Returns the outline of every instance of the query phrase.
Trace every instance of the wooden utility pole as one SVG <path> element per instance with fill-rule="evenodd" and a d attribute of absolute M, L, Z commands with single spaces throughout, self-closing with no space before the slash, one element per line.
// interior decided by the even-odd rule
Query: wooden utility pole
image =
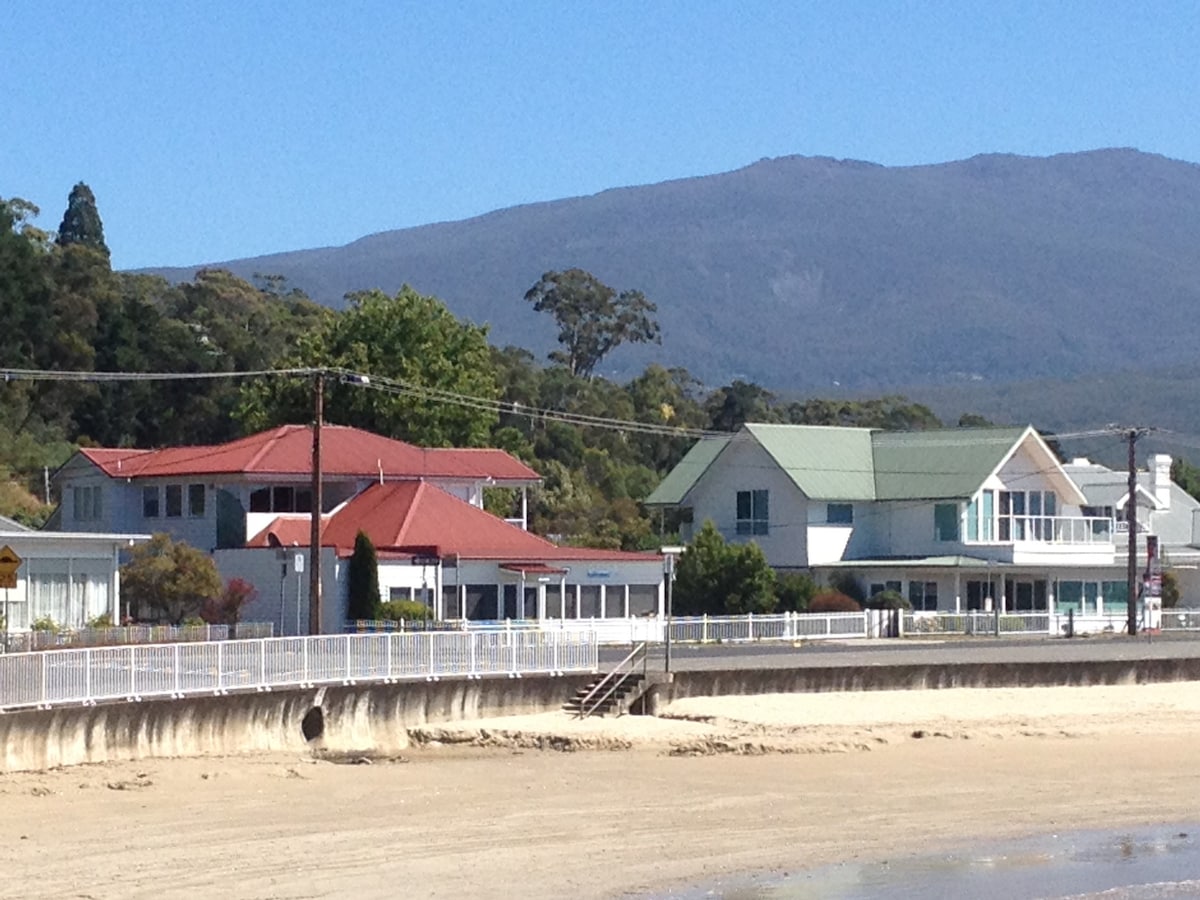
<path fill-rule="evenodd" d="M 313 635 L 322 633 L 321 571 L 322 480 L 321 453 L 321 438 L 323 418 L 323 398 L 325 373 L 319 370 L 314 377 L 313 393 L 314 413 L 312 459 L 312 477 L 311 492 L 312 496 L 309 565 L 309 633 Z"/>

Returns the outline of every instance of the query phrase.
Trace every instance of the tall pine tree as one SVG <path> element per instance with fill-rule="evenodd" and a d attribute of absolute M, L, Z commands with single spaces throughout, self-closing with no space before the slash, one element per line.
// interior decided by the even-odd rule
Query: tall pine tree
<path fill-rule="evenodd" d="M 98 211 L 94 194 L 87 184 L 79 181 L 70 192 L 68 203 L 58 234 L 57 242 L 60 246 L 83 245 L 101 252 L 106 259 L 111 254 L 104 240 L 103 227 Z"/>
<path fill-rule="evenodd" d="M 364 532 L 359 531 L 356 537 L 354 550 L 349 563 L 348 582 L 348 599 L 347 618 L 352 621 L 359 620 L 375 620 L 380 618 L 381 597 L 379 585 L 377 556 L 372 542 Z"/>

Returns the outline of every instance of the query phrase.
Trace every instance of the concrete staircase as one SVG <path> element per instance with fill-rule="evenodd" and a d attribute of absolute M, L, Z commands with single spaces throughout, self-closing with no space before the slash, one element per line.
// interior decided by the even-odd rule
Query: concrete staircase
<path fill-rule="evenodd" d="M 595 677 L 588 685 L 579 689 L 573 697 L 565 703 L 563 708 L 572 716 L 583 718 L 588 716 L 615 717 L 629 713 L 634 704 L 645 695 L 651 684 L 644 674 L 628 674 L 623 680 L 611 684 L 611 690 L 603 686 L 613 681 L 610 672 Z"/>

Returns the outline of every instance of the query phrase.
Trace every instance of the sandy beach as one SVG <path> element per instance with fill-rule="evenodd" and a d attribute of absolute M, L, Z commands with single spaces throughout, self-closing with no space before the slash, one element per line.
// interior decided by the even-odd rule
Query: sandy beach
<path fill-rule="evenodd" d="M 661 718 L 574 721 L 564 713 L 466 722 L 414 731 L 412 748 L 392 760 L 356 755 L 336 760 L 295 755 L 149 760 L 0 776 L 1 896 L 114 898 L 215 896 L 247 898 L 520 897 L 524 898 L 662 896 L 752 873 L 785 873 L 836 861 L 878 860 L 1063 829 L 1125 827 L 1199 819 L 1200 777 L 1195 747 L 1200 735 L 1200 683 L 1131 686 L 817 694 L 691 699 L 674 703 Z"/>

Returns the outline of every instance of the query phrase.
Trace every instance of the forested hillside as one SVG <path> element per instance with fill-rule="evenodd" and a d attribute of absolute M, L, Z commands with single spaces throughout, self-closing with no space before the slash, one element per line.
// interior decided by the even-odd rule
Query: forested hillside
<path fill-rule="evenodd" d="M 540 358 L 554 347 L 554 328 L 520 299 L 543 271 L 580 267 L 612 285 L 635 287 L 657 305 L 663 345 L 621 347 L 598 372 L 627 379 L 651 361 L 686 368 L 710 386 L 742 378 L 781 391 L 827 391 L 838 385 L 856 390 L 893 391 L 906 385 L 1070 377 L 1177 364 L 1189 360 L 1200 340 L 1200 319 L 1191 314 L 1200 300 L 1200 166 L 1133 150 L 1113 149 L 1036 158 L 992 154 L 938 165 L 895 167 L 824 158 L 789 157 L 761 160 L 737 171 L 506 209 L 475 218 L 371 235 L 345 245 L 220 264 L 247 279 L 255 272 L 277 272 L 321 302 L 339 307 L 346 292 L 377 287 L 393 294 L 403 282 L 440 297 L 457 316 L 489 325 L 494 342 L 526 345 Z M 163 272 L 187 280 L 195 267 Z"/>
<path fill-rule="evenodd" d="M 19 199 L 0 200 L 0 311 L 6 326 L 0 334 L 0 368 L 85 373 L 53 381 L 10 374 L 0 386 L 0 512 L 35 523 L 45 518 L 44 476 L 80 445 L 148 447 L 219 442 L 281 422 L 311 422 L 311 378 L 271 374 L 278 369 L 313 368 L 368 374 L 369 385 L 330 377 L 325 400 L 326 419 L 433 446 L 500 446 L 529 462 L 545 477 L 531 508 L 533 529 L 567 541 L 629 548 L 657 546 L 673 524 L 647 515 L 640 502 L 684 453 L 699 430 L 734 430 L 745 420 L 922 428 L 941 424 L 927 408 L 896 396 L 870 400 L 802 400 L 784 403 L 759 385 L 737 380 L 714 390 L 705 390 L 685 369 L 652 365 L 622 383 L 595 376 L 609 354 L 622 345 L 652 345 L 659 335 L 658 310 L 635 285 L 612 289 L 585 271 L 547 272 L 530 283 L 528 304 L 560 340 L 547 365 L 521 346 L 493 346 L 488 329 L 454 316 L 440 300 L 407 288 L 355 292 L 341 311 L 320 306 L 273 274 L 247 281 L 221 269 L 206 269 L 177 284 L 156 276 L 113 272 L 93 192 L 81 183 L 74 188 L 57 234 L 33 228 L 34 207 Z M 179 373 L 171 378 L 113 382 L 103 376 L 110 373 Z M 496 494 L 488 502 L 499 512 L 512 499 Z"/>

